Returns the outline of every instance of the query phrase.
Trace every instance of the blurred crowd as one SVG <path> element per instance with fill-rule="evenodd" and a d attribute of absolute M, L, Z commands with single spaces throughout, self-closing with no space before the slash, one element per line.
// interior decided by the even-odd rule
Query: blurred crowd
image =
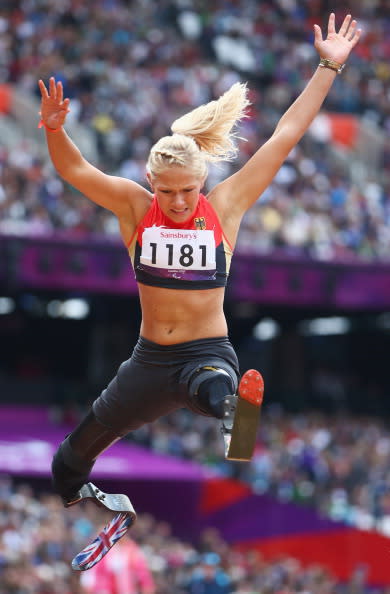
<path fill-rule="evenodd" d="M 129 439 L 158 451 L 204 463 L 218 469 L 226 476 L 242 480 L 250 484 L 256 493 L 268 493 L 283 502 L 294 502 L 304 505 L 315 506 L 318 511 L 331 518 L 364 530 L 376 530 L 390 537 L 390 429 L 386 420 L 344 413 L 307 412 L 300 414 L 285 414 L 278 405 L 268 405 L 262 413 L 262 418 L 256 450 L 249 465 L 224 461 L 223 446 L 219 425 L 215 420 L 194 416 L 185 410 L 174 413 L 129 435 Z"/>
<path fill-rule="evenodd" d="M 340 584 L 327 569 L 318 565 L 303 567 L 297 559 L 282 555 L 274 560 L 266 559 L 257 551 L 242 553 L 229 547 L 214 529 L 206 529 L 197 545 L 179 540 L 171 533 L 170 526 L 164 522 L 159 522 L 147 514 L 140 516 L 130 531 L 96 567 L 82 573 L 71 570 L 70 561 L 100 529 L 106 520 L 102 510 L 93 505 L 80 505 L 64 510 L 59 498 L 52 495 L 35 493 L 25 484 L 14 485 L 6 476 L 0 479 L 0 593 L 5 594 L 114 594 L 389 594 L 389 589 L 368 588 L 365 573 L 359 566 L 353 571 L 348 583 Z"/>
<path fill-rule="evenodd" d="M 326 0 L 231 0 L 161 0 L 157 3 L 145 0 L 2 0 L 0 10 L 0 83 L 14 84 L 17 91 L 38 98 L 37 79 L 54 76 L 63 82 L 65 93 L 71 100 L 69 122 L 92 130 L 98 156 L 95 164 L 107 172 L 145 183 L 144 163 L 152 142 L 169 132 L 170 122 L 183 113 L 222 94 L 236 80 L 248 81 L 253 105 L 240 129 L 239 159 L 210 168 L 208 188 L 239 168 L 271 134 L 279 117 L 302 89 L 319 61 L 313 46 L 312 24 L 316 22 L 325 27 L 329 12 L 335 9 L 338 22 L 349 9 L 365 32 L 342 75 L 338 76 L 326 102 L 326 110 L 352 115 L 379 128 L 385 139 L 377 170 L 361 176 L 365 164 L 359 166 L 358 182 L 351 177 L 350 168 L 331 152 L 332 137 L 322 133 L 309 134 L 291 154 L 273 183 L 243 221 L 238 247 L 266 253 L 276 249 L 323 259 L 390 259 L 389 139 L 390 123 L 389 10 L 387 0 L 367 0 L 358 3 L 344 2 L 339 7 Z M 118 236 L 117 224 L 112 214 L 88 202 L 60 180 L 48 162 L 35 154 L 26 138 L 12 150 L 0 145 L 0 233 L 41 233 L 65 231 L 75 234 L 95 233 Z"/>
<path fill-rule="evenodd" d="M 71 98 L 70 124 L 91 129 L 98 154 L 95 164 L 107 172 L 145 184 L 144 162 L 152 143 L 169 132 L 170 123 L 181 114 L 220 95 L 236 80 L 248 81 L 253 105 L 240 129 L 239 156 L 235 162 L 211 167 L 208 188 L 236 170 L 272 133 L 278 119 L 309 79 L 319 59 L 313 47 L 312 26 L 315 21 L 324 26 L 330 11 L 337 7 L 326 0 L 158 0 L 2 0 L 0 7 L 0 83 L 11 83 L 18 92 L 38 98 L 37 79 L 54 76 L 64 84 L 65 95 Z M 331 152 L 332 137 L 310 132 L 286 161 L 274 181 L 243 221 L 237 248 L 262 252 L 281 250 L 323 259 L 390 260 L 390 65 L 390 16 L 388 0 L 363 0 L 359 3 L 343 2 L 337 19 L 350 9 L 363 29 L 363 36 L 342 75 L 338 76 L 326 102 L 326 110 L 352 115 L 379 128 L 386 138 L 377 173 L 353 179 L 350 169 Z M 248 466 L 225 462 L 218 422 L 181 411 L 134 432 L 130 439 L 159 451 L 215 466 L 225 474 L 249 482 L 258 493 L 269 493 L 281 500 L 313 505 L 331 517 L 364 529 L 375 529 L 390 536 L 390 433 L 385 421 L 324 414 L 286 415 L 276 405 L 265 409 L 254 459 Z M 325 569 L 317 566 L 304 569 L 296 559 L 265 560 L 257 553 L 244 555 L 230 549 L 216 534 L 206 532 L 198 545 L 178 541 L 167 525 L 143 515 L 131 531 L 131 537 L 111 551 L 112 567 L 106 570 L 113 594 L 120 588 L 114 583 L 126 560 L 125 548 L 132 547 L 142 569 L 138 583 L 127 587 L 143 594 L 366 594 L 370 592 L 358 570 L 349 584 L 340 585 Z M 6 477 L 0 481 L 0 593 L 13 594 L 100 594 L 92 572 L 80 575 L 70 570 L 69 562 L 101 524 L 103 515 L 92 506 L 64 511 L 56 496 L 34 493 L 27 485 L 15 486 Z M 91 233 L 118 237 L 118 227 L 112 214 L 92 204 L 60 180 L 46 158 L 41 158 L 27 138 L 10 150 L 0 139 L 0 233 L 36 234 L 66 232 L 78 237 Z M 214 590 L 205 590 L 205 581 L 214 583 Z"/>

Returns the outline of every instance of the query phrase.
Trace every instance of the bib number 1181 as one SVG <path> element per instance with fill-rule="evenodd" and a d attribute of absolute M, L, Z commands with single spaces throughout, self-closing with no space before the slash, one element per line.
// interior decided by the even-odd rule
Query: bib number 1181
<path fill-rule="evenodd" d="M 188 244 L 184 244 L 180 246 L 180 251 L 178 259 L 180 266 L 185 267 L 191 267 L 194 262 L 194 256 L 193 258 L 194 249 L 192 245 Z M 171 243 L 165 245 L 167 252 L 167 262 L 168 266 L 173 266 L 174 260 L 174 245 Z M 198 245 L 197 247 L 200 251 L 200 266 L 204 268 L 206 265 L 206 255 L 207 245 Z M 157 242 L 150 242 L 151 250 L 151 261 L 152 265 L 156 265 L 157 261 Z"/>
<path fill-rule="evenodd" d="M 209 230 L 177 230 L 161 229 L 157 227 L 153 227 L 144 229 L 142 240 L 141 263 L 150 266 L 163 269 L 166 268 L 170 269 L 215 270 L 216 264 L 216 249 L 213 231 Z"/>

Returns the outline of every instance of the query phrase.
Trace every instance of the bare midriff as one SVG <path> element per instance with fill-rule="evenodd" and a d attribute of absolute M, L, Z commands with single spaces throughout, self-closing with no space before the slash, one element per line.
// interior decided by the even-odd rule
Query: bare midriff
<path fill-rule="evenodd" d="M 205 338 L 227 336 L 227 325 L 223 310 L 224 288 L 218 288 L 202 290 L 182 290 L 159 288 L 139 284 L 139 292 L 142 311 L 142 320 L 140 332 L 141 336 L 151 341 L 163 345 L 175 344 Z"/>

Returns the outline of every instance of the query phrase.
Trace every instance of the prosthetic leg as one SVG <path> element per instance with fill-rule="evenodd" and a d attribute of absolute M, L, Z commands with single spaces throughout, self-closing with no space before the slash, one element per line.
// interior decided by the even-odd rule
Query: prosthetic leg
<path fill-rule="evenodd" d="M 237 388 L 234 372 L 230 369 L 223 369 L 215 366 L 205 366 L 196 370 L 190 381 L 189 387 L 190 392 L 204 410 L 210 412 L 217 418 L 222 419 L 222 425 L 221 429 L 224 441 L 226 459 L 240 461 L 249 461 L 253 455 L 260 416 L 260 409 L 263 399 L 264 385 L 262 377 L 258 371 L 251 369 L 244 373 Z"/>
<path fill-rule="evenodd" d="M 233 398 L 227 396 L 225 402 L 225 411 L 222 426 L 222 431 L 225 447 L 225 457 L 230 460 L 243 461 L 249 461 L 252 457 L 256 442 L 257 431 L 259 425 L 261 404 L 263 400 L 264 388 L 263 378 L 257 370 L 252 369 L 245 372 L 240 381 L 237 393 Z"/>
<path fill-rule="evenodd" d="M 127 531 L 137 518 L 129 498 L 125 495 L 104 493 L 88 480 L 89 475 L 98 456 L 122 437 L 99 422 L 91 411 L 80 424 L 62 443 L 53 458 L 52 467 L 54 489 L 61 495 L 65 507 L 69 507 L 77 503 L 88 500 L 105 509 L 116 513 L 115 517 L 106 525 L 93 542 L 83 549 L 72 561 L 72 568 L 76 570 L 87 570 L 95 565 Z"/>

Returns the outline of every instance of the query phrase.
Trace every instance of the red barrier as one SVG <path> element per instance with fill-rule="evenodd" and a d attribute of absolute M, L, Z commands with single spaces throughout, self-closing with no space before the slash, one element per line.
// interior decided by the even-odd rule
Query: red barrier
<path fill-rule="evenodd" d="M 9 113 L 11 108 L 12 98 L 12 90 L 10 85 L 4 84 L 0 84 L 0 113 L 5 114 Z"/>
<path fill-rule="evenodd" d="M 390 539 L 378 533 L 359 530 L 352 528 L 346 528 L 331 533 L 315 534 L 304 534 L 239 543 L 236 548 L 240 550 L 259 550 L 264 557 L 270 560 L 286 556 L 290 556 L 300 560 L 303 566 L 316 565 L 324 566 L 341 581 L 348 581 L 355 570 L 359 567 L 364 567 L 367 573 L 367 583 L 378 586 L 388 586 L 390 582 L 390 572 L 389 563 Z"/>
<path fill-rule="evenodd" d="M 216 527 L 221 535 L 231 546 L 241 551 L 257 550 L 267 561 L 290 556 L 298 560 L 304 567 L 318 565 L 325 568 L 336 578 L 341 581 L 348 581 L 357 569 L 364 568 L 369 585 L 384 587 L 390 584 L 390 572 L 388 560 L 390 551 L 390 538 L 375 531 L 364 531 L 320 515 L 314 508 L 293 503 L 283 503 L 268 495 L 256 495 L 248 485 L 231 479 L 221 478 L 210 478 L 202 484 L 199 509 L 203 525 Z"/>

